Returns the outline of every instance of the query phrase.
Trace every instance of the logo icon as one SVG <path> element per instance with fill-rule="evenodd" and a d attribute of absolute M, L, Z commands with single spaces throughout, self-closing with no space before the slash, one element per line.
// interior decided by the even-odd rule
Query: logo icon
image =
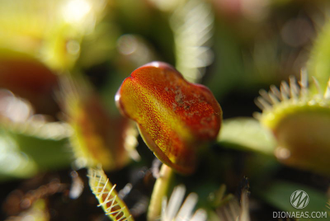
<path fill-rule="evenodd" d="M 305 191 L 301 190 L 297 190 L 293 192 L 290 197 L 290 202 L 293 207 L 297 209 L 302 209 L 306 207 L 308 205 L 309 201 L 309 196 Z"/>

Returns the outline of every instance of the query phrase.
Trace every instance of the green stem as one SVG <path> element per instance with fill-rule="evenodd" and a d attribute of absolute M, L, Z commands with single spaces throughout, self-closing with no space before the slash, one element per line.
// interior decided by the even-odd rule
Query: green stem
<path fill-rule="evenodd" d="M 170 185 L 173 176 L 173 170 L 169 167 L 167 165 L 163 164 L 161 168 L 159 176 L 157 180 L 156 181 L 152 194 L 149 207 L 148 209 L 147 220 L 150 221 L 154 221 L 158 219 L 160 217 L 162 204 L 163 197 L 167 195 L 166 194 Z"/>

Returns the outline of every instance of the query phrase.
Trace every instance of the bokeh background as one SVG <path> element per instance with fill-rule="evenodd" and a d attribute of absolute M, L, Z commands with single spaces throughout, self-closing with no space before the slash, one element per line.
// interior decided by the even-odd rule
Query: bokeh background
<path fill-rule="evenodd" d="M 279 85 L 294 75 L 298 80 L 302 69 L 318 79 L 323 89 L 330 75 L 330 44 L 329 1 L 323 0 L 46 0 L 0 0 L 0 178 L 1 220 L 108 220 L 89 189 L 85 167 L 100 161 L 112 182 L 117 184 L 118 191 L 128 183 L 134 184 L 133 191 L 124 198 L 137 220 L 145 220 L 146 210 L 155 179 L 149 174 L 154 157 L 145 145 L 130 122 L 121 116 L 115 105 L 114 96 L 122 82 L 135 68 L 155 60 L 167 62 L 177 68 L 189 81 L 203 84 L 210 88 L 222 107 L 224 120 L 240 117 L 252 119 L 253 113 L 261 111 L 254 102 L 261 89 L 269 90 L 270 85 Z M 274 141 L 262 140 L 254 145 L 255 136 L 243 133 L 260 124 L 252 125 L 226 130 L 240 145 L 218 141 L 210 147 L 214 158 L 209 165 L 203 166 L 190 178 L 178 176 L 176 181 L 185 183 L 189 191 L 197 192 L 202 200 L 199 206 L 209 208 L 206 199 L 224 183 L 228 193 L 239 198 L 241 188 L 250 188 L 250 220 L 271 220 L 273 211 L 292 210 L 288 198 L 293 190 L 304 188 L 316 202 L 311 209 L 320 209 L 327 211 L 325 202 L 329 199 L 329 175 L 279 163 L 273 155 Z M 245 141 L 248 146 L 257 146 L 257 148 L 244 148 Z"/>

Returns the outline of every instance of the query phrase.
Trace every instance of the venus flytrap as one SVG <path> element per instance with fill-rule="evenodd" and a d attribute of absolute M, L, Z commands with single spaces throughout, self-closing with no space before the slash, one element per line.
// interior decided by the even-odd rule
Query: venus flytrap
<path fill-rule="evenodd" d="M 140 61 L 137 55 L 142 53 L 145 60 L 150 61 L 152 49 L 139 45 L 126 31 L 148 35 L 141 38 L 151 40 L 157 54 L 168 59 L 173 56 L 169 46 L 174 46 L 176 69 L 162 62 L 150 63 L 137 69 L 122 84 L 116 96 L 117 105 L 123 114 L 136 122 L 141 135 L 148 147 L 163 163 L 153 189 L 147 219 L 169 221 L 235 220 L 249 221 L 248 189 L 243 191 L 240 205 L 233 195 L 223 198 L 224 190 L 214 197 L 214 206 L 207 196 L 218 185 L 217 181 L 223 182 L 233 190 L 237 173 L 245 173 L 252 178 L 253 207 L 264 210 L 263 202 L 254 191 L 268 183 L 274 184 L 273 173 L 279 166 L 273 157 L 288 165 L 329 175 L 330 88 L 328 55 L 330 26 L 326 25 L 315 44 L 308 71 L 319 80 L 308 86 L 307 75 L 303 76 L 299 86 L 294 78 L 290 78 L 290 84 L 283 83 L 280 89 L 271 86 L 270 92 L 262 91 L 258 103 L 262 110 L 257 120 L 252 118 L 222 119 L 222 110 L 210 90 L 201 85 L 190 83 L 199 81 L 213 57 L 210 46 L 210 39 L 216 40 L 214 48 L 221 64 L 227 63 L 226 68 L 212 67 L 208 76 L 219 89 L 230 83 L 226 76 L 245 68 L 257 73 L 266 66 L 265 75 L 278 70 L 277 65 L 283 60 L 283 56 L 272 56 L 283 50 L 285 54 L 291 54 L 291 47 L 283 46 L 285 23 L 283 19 L 276 26 L 282 30 L 275 39 L 278 44 L 273 45 L 269 36 L 247 35 L 235 36 L 227 22 L 213 12 L 211 3 L 203 0 L 150 0 L 140 2 L 131 7 L 130 1 L 76 0 L 19 0 L 15 1 L 2 1 L 0 9 L 0 42 L 0 86 L 9 89 L 14 93 L 0 90 L 0 152 L 0 177 L 28 177 L 40 171 L 63 165 L 68 167 L 72 160 L 70 150 L 63 149 L 70 140 L 75 154 L 76 168 L 87 167 L 90 187 L 108 217 L 115 221 L 133 220 L 146 212 L 146 203 L 151 182 L 145 170 L 138 177 L 144 180 L 136 184 L 133 177 L 131 186 L 133 191 L 127 194 L 127 200 L 139 201 L 129 210 L 99 165 L 107 171 L 119 169 L 128 165 L 129 157 L 137 159 L 139 155 L 134 151 L 137 131 L 128 125 L 128 119 L 117 119 L 102 106 L 99 95 L 111 98 L 112 87 L 125 71 L 133 58 Z M 47 122 L 45 116 L 31 116 L 15 112 L 48 107 L 52 104 L 53 88 L 61 77 L 61 102 L 66 122 Z M 35 91 L 30 95 L 36 99 L 29 108 L 19 97 L 26 95 L 23 85 L 12 85 L 12 73 L 2 74 L 3 69 L 9 69 L 18 73 L 19 82 L 30 83 Z M 98 94 L 87 82 L 72 74 L 80 71 L 98 81 L 105 77 L 109 82 L 102 84 Z M 200 193 L 200 204 L 205 210 L 193 210 L 197 203 L 197 194 L 190 193 L 184 202 L 185 190 L 183 186 L 175 187 L 170 199 L 166 198 L 174 185 L 183 181 L 189 189 Z M 58 211 L 50 205 L 58 202 L 53 197 L 39 202 L 35 209 L 43 209 L 49 218 Z M 249 48 L 254 48 L 257 55 L 268 55 L 269 59 L 260 56 L 259 62 L 251 62 L 240 55 Z M 146 13 L 156 15 L 145 2 L 153 2 L 168 14 L 154 17 L 140 16 Z M 267 43 L 267 48 L 252 46 L 254 36 Z M 122 173 L 138 171 L 142 163 L 129 165 Z M 130 47 L 121 55 L 117 56 L 116 43 Z M 133 190 L 141 191 L 144 203 L 138 213 L 134 211 L 142 201 Z M 228 153 L 221 148 L 227 145 L 241 150 Z M 242 152 L 247 150 L 262 153 L 258 158 Z M 210 151 L 208 145 L 216 139 L 220 142 Z M 300 57 L 294 56 L 294 66 L 301 64 Z M 164 27 L 164 17 L 169 17 L 170 27 Z M 294 51 L 304 52 L 304 48 L 294 46 Z M 284 188 L 278 188 L 273 193 L 278 196 Z M 202 161 L 205 165 L 198 166 L 202 154 L 206 160 Z M 286 65 L 291 66 L 291 60 L 284 59 Z M 292 31 L 292 40 L 299 39 Z M 64 190 L 60 203 L 67 196 Z M 220 82 L 214 77 L 221 73 Z M 16 50 L 28 55 L 14 54 Z M 147 28 L 158 31 L 150 34 Z M 15 117 L 20 117 L 19 123 L 14 121 Z M 173 35 L 167 36 L 171 27 Z M 133 30 L 130 26 L 132 18 L 137 18 L 132 22 Z M 128 176 L 120 176 L 121 182 Z M 114 13 L 114 9 L 125 13 Z M 270 167 L 264 164 L 272 161 Z M 278 207 L 276 202 L 269 205 Z M 250 88 L 251 81 L 245 83 Z M 105 13 L 105 19 L 99 24 Z M 56 117 L 57 109 L 52 114 Z"/>
<path fill-rule="evenodd" d="M 89 184 L 95 196 L 99 202 L 106 214 L 110 218 L 115 221 L 134 221 L 134 220 L 128 209 L 125 204 L 120 198 L 116 190 L 115 189 L 116 185 L 112 185 L 112 184 L 107 177 L 102 169 L 98 168 L 89 168 L 88 172 L 89 180 Z"/>
<path fill-rule="evenodd" d="M 111 183 L 107 177 L 102 169 L 98 168 L 89 168 L 88 170 L 89 184 L 92 191 L 96 198 L 108 217 L 112 220 L 117 221 L 133 221 L 134 219 L 128 209 L 126 205 L 120 198 L 116 190 L 115 191 L 116 186 Z M 196 193 L 191 193 L 185 198 L 185 193 L 186 191 L 184 185 L 181 185 L 174 187 L 171 196 L 168 201 L 166 196 L 160 199 L 162 203 L 161 208 L 161 215 L 157 216 L 154 220 L 167 221 L 180 221 L 184 220 L 191 221 L 205 221 L 207 217 L 206 211 L 202 209 L 194 210 L 198 200 L 198 197 Z"/>
<path fill-rule="evenodd" d="M 15 95 L 28 100 L 39 114 L 45 114 L 54 115 L 53 109 L 57 109 L 57 105 L 53 97 L 54 89 L 58 88 L 58 75 L 48 67 L 33 56 L 10 49 L 4 49 L 0 47 L 0 65 L 1 69 L 0 74 L 0 88 L 6 88 L 15 94 Z"/>
<path fill-rule="evenodd" d="M 161 199 L 165 196 L 172 179 L 172 169 L 183 174 L 190 174 L 194 172 L 197 166 L 198 160 L 198 155 L 206 144 L 216 139 L 220 129 L 222 117 L 222 111 L 220 106 L 209 89 L 202 85 L 190 83 L 185 80 L 180 73 L 171 66 L 162 62 L 152 62 L 137 69 L 127 78 L 123 82 L 116 95 L 116 103 L 122 114 L 130 118 L 136 122 L 143 140 L 154 154 L 165 164 L 161 169 L 160 175 L 156 182 L 149 207 L 148 216 L 148 220 L 156 220 L 161 211 Z"/>
<path fill-rule="evenodd" d="M 107 171 L 118 169 L 126 165 L 129 161 L 129 149 L 137 143 L 131 142 L 127 142 L 127 138 L 132 139 L 136 139 L 130 135 L 131 132 L 129 122 L 124 118 L 119 117 L 115 118 L 109 113 L 102 104 L 100 99 L 90 85 L 80 76 L 68 76 L 62 78 L 61 84 L 62 88 L 60 96 L 59 96 L 68 121 L 73 130 L 73 134 L 70 139 L 76 159 L 76 165 L 78 168 L 85 167 L 93 167 L 101 164 L 103 168 Z"/>
<path fill-rule="evenodd" d="M 141 135 L 148 146 L 161 161 L 177 171 L 184 174 L 189 174 L 194 172 L 197 164 L 197 155 L 203 145 L 215 139 L 219 133 L 222 116 L 222 112 L 220 106 L 209 89 L 202 85 L 189 83 L 182 76 L 182 75 L 169 65 L 161 62 L 152 62 L 137 69 L 127 78 L 123 82 L 116 95 L 117 106 L 125 116 L 129 117 L 137 123 Z"/>
<path fill-rule="evenodd" d="M 280 90 L 273 86 L 270 92 L 261 91 L 261 95 L 256 102 L 262 110 L 262 115 L 258 114 L 257 117 L 261 123 L 272 131 L 277 142 L 277 147 L 275 150 L 275 156 L 283 163 L 288 165 L 329 175 L 330 173 L 329 169 L 330 141 L 329 137 L 330 125 L 330 80 L 325 90 L 320 88 L 316 78 L 314 84 L 319 92 L 314 92 L 309 89 L 308 84 L 308 78 L 306 73 L 302 72 L 301 80 L 298 85 L 294 77 L 290 77 L 290 84 L 283 82 L 281 85 Z"/>

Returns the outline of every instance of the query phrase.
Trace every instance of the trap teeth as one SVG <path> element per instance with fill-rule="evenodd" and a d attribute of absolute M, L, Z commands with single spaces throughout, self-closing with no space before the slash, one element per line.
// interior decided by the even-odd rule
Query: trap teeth
<path fill-rule="evenodd" d="M 329 81 L 325 92 L 312 93 L 308 87 L 307 77 L 303 73 L 299 85 L 293 77 L 290 78 L 290 84 L 283 82 L 279 90 L 272 86 L 270 92 L 261 91 L 261 96 L 255 100 L 258 105 L 262 110 L 262 114 L 258 115 L 258 120 L 266 127 L 272 131 L 277 141 L 277 147 L 274 154 L 278 159 L 282 163 L 299 168 L 313 171 L 325 174 L 330 174 L 330 163 L 329 159 L 330 153 L 330 138 L 329 134 L 330 128 L 330 90 Z M 316 87 L 320 87 L 317 81 L 315 82 Z"/>

